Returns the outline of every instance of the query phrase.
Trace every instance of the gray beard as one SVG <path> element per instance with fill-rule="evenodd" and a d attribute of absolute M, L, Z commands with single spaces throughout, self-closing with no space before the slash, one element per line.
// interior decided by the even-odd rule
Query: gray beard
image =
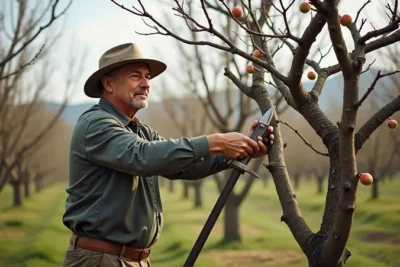
<path fill-rule="evenodd" d="M 133 108 L 138 109 L 146 108 L 148 105 L 148 101 L 146 100 L 141 100 L 139 101 L 135 99 L 132 99 L 131 104 Z"/>

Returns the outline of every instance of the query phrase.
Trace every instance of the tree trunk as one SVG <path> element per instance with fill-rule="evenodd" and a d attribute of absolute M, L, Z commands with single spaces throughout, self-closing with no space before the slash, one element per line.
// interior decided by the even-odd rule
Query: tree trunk
<path fill-rule="evenodd" d="M 14 181 L 10 184 L 12 184 L 13 190 L 13 205 L 16 206 L 21 206 L 22 204 L 21 186 L 21 183 L 18 181 Z"/>
<path fill-rule="evenodd" d="M 236 201 L 229 201 L 229 198 L 228 200 L 225 207 L 224 226 L 224 236 L 223 240 L 226 242 L 239 241 L 241 241 L 241 238 L 239 224 L 239 205 L 234 202 Z"/>
<path fill-rule="evenodd" d="M 374 199 L 378 199 L 379 195 L 379 185 L 380 179 L 375 177 L 374 176 L 374 180 L 372 184 L 372 194 L 371 198 Z"/>
<path fill-rule="evenodd" d="M 24 180 L 24 196 L 27 198 L 31 197 L 30 196 L 30 184 L 28 179 L 27 178 L 25 182 Z"/>
<path fill-rule="evenodd" d="M 174 192 L 174 181 L 173 180 L 169 180 L 169 192 L 172 193 Z"/>
<path fill-rule="evenodd" d="M 183 181 L 183 198 L 185 199 L 189 198 L 189 186 L 190 186 L 188 182 L 187 181 Z"/>
<path fill-rule="evenodd" d="M 317 192 L 318 194 L 322 194 L 323 192 L 324 177 L 317 177 L 317 187 L 318 185 Z"/>
<path fill-rule="evenodd" d="M 197 208 L 201 208 L 202 206 L 202 199 L 201 188 L 202 184 L 201 182 L 197 182 L 193 184 L 194 190 L 194 207 Z"/>

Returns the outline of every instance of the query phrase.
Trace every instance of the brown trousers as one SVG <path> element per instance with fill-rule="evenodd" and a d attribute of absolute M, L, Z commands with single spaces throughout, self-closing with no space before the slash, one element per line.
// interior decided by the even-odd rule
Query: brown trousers
<path fill-rule="evenodd" d="M 76 247 L 75 249 L 69 244 L 64 258 L 63 267 L 151 267 L 149 259 L 147 259 L 140 261 L 127 258 L 121 258 L 117 255 L 115 255 L 103 252 L 85 249 Z"/>

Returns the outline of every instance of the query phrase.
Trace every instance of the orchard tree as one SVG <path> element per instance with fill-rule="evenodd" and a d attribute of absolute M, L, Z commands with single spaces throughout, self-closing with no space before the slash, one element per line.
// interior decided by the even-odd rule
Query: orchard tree
<path fill-rule="evenodd" d="M 383 24 L 369 31 L 365 31 L 366 19 L 361 18 L 362 10 L 367 8 L 370 1 L 365 2 L 354 17 L 346 14 L 339 14 L 337 0 L 311 0 L 301 12 L 307 12 L 302 19 L 307 24 L 302 34 L 295 34 L 291 29 L 291 24 L 301 22 L 290 20 L 290 11 L 298 12 L 300 6 L 293 1 L 287 3 L 280 1 L 242 1 L 238 13 L 231 13 L 233 6 L 228 6 L 228 1 L 197 1 L 202 11 L 198 16 L 190 16 L 181 1 L 175 0 L 173 11 L 184 20 L 182 24 L 195 25 L 189 29 L 199 34 L 211 34 L 215 41 L 204 40 L 181 36 L 181 32 L 173 32 L 158 18 L 149 13 L 143 0 L 132 8 L 128 8 L 112 0 L 117 5 L 133 15 L 149 19 L 146 23 L 152 30 L 151 34 L 159 34 L 172 37 L 189 45 L 208 47 L 219 50 L 251 62 L 248 69 L 259 86 L 250 89 L 238 77 L 234 70 L 226 68 L 224 74 L 236 84 L 237 88 L 255 101 L 263 114 L 274 104 L 271 95 L 265 87 L 266 74 L 269 75 L 280 94 L 291 107 L 303 116 L 321 139 L 329 154 L 329 174 L 325 207 L 320 229 L 314 233 L 303 218 L 293 190 L 283 155 L 283 140 L 280 132 L 279 117 L 276 113 L 272 124 L 275 128 L 275 143 L 268 155 L 269 163 L 265 165 L 272 175 L 283 212 L 281 219 L 286 224 L 308 259 L 310 266 L 343 266 L 351 254 L 346 247 L 351 230 L 356 206 L 356 195 L 361 171 L 357 168 L 356 155 L 375 130 L 400 109 L 400 96 L 397 95 L 376 112 L 362 125 L 357 124 L 358 110 L 374 88 L 374 84 L 362 95 L 359 86 L 360 76 L 364 70 L 367 54 L 400 41 L 398 2 L 394 1 L 386 5 L 387 17 Z M 343 99 L 340 121 L 335 123 L 328 118 L 319 105 L 318 101 L 327 79 L 331 76 L 339 73 L 343 76 Z M 216 27 L 215 22 L 222 18 L 223 14 L 240 25 L 241 31 L 237 35 L 249 34 L 254 49 L 261 51 L 261 57 L 258 57 L 232 42 L 232 36 L 224 33 Z M 330 45 L 337 61 L 334 65 L 322 67 L 319 61 L 314 58 L 308 58 L 315 41 L 324 30 L 328 32 Z M 291 53 L 291 59 L 284 62 L 289 64 L 289 70 L 284 72 L 278 69 L 277 64 L 283 64 L 272 57 L 270 45 L 270 39 L 280 39 Z M 302 78 L 306 64 L 316 75 L 314 86 L 308 91 L 303 87 Z M 274 10 L 279 14 L 284 28 L 279 30 L 276 23 L 270 23 Z M 344 31 L 350 33 L 353 50 L 349 49 L 350 45 L 344 40 Z M 380 73 L 376 79 L 398 72 L 394 70 L 389 73 Z M 273 9 L 265 8 L 272 5 Z"/>
<path fill-rule="evenodd" d="M 179 98 L 172 96 L 168 93 L 163 92 L 163 105 L 173 126 L 179 131 L 180 136 L 191 137 L 207 134 L 214 132 L 212 125 L 208 119 L 207 115 L 204 114 L 203 108 L 197 98 L 188 94 Z M 183 180 L 183 198 L 189 198 L 189 189 L 192 188 L 193 192 L 194 207 L 198 208 L 202 207 L 203 199 L 201 190 L 203 179 L 190 181 L 188 180 Z"/>
<path fill-rule="evenodd" d="M 380 194 L 379 186 L 385 177 L 388 177 L 393 169 L 400 165 L 400 158 L 396 155 L 398 148 L 393 142 L 392 137 L 396 130 L 387 131 L 388 127 L 380 127 L 372 134 L 369 141 L 359 153 L 357 160 L 357 165 L 367 173 L 371 174 L 373 178 L 373 182 L 371 185 L 371 199 L 378 199 Z M 376 112 L 378 109 L 376 101 L 371 99 L 364 109 Z M 365 121 L 367 112 L 359 115 L 361 121 Z M 396 134 L 399 134 L 398 130 Z"/>
<path fill-rule="evenodd" d="M 245 69 L 245 62 L 239 60 L 231 54 L 218 51 L 206 52 L 205 48 L 197 46 L 184 47 L 179 41 L 178 48 L 182 58 L 178 65 L 186 65 L 185 70 L 176 74 L 174 78 L 182 88 L 186 89 L 186 93 L 198 101 L 190 108 L 201 107 L 201 115 L 197 113 L 185 113 L 184 117 L 178 118 L 175 113 L 184 114 L 176 110 L 180 106 L 188 109 L 189 102 L 184 98 L 180 100 L 184 103 L 175 106 L 175 110 L 170 108 L 169 113 L 178 129 L 184 130 L 183 135 L 187 134 L 191 127 L 192 134 L 198 135 L 217 131 L 222 133 L 231 132 L 246 132 L 252 119 L 259 118 L 259 110 L 252 99 L 236 89 L 234 82 L 224 78 L 222 66 L 236 69 L 240 80 L 243 82 L 242 89 L 249 93 L 261 85 L 264 89 L 264 82 L 260 75 L 249 76 Z M 239 183 L 243 182 L 242 188 L 238 185 L 228 198 L 224 212 L 223 229 L 224 229 L 223 242 L 241 241 L 242 237 L 240 225 L 240 207 L 245 200 L 255 180 L 252 176 L 245 174 Z M 232 43 L 241 44 L 244 40 L 232 33 L 239 30 L 240 26 L 226 16 L 220 23 L 224 33 L 230 36 Z M 221 192 L 227 180 L 231 170 L 213 175 L 218 191 Z M 201 205 L 200 193 L 202 180 L 197 180 L 193 185 L 195 192 L 195 207 Z M 277 99 L 273 98 L 277 106 L 277 113 L 281 115 L 289 106 L 280 104 L 284 102 L 282 96 Z M 265 171 L 265 169 L 260 170 L 262 166 L 262 159 L 251 161 L 249 166 L 256 172 Z M 194 14 L 197 2 L 189 0 L 187 13 L 191 16 Z M 197 40 L 198 36 L 195 31 L 187 31 L 193 40 Z M 189 27 L 196 27 L 193 22 L 188 21 Z M 248 46 L 248 53 L 252 53 L 252 48 Z M 253 24 L 252 28 L 256 29 L 257 25 Z M 246 41 L 251 43 L 251 38 Z M 272 6 L 268 5 L 267 10 Z M 163 95 L 170 95 L 171 92 Z M 252 85 L 247 86 L 248 82 Z M 202 123 L 207 121 L 208 124 Z"/>
<path fill-rule="evenodd" d="M 278 122 L 286 127 L 281 129 L 282 136 L 285 138 L 284 150 L 287 169 L 289 175 L 292 180 L 294 188 L 298 190 L 301 177 L 310 179 L 314 175 L 317 182 L 317 192 L 322 194 L 323 188 L 322 186 L 324 178 L 327 180 L 328 162 L 327 162 L 329 154 L 321 148 L 323 144 L 318 136 L 302 117 L 296 116 L 295 111 L 291 109 L 285 116 L 281 116 L 281 118 Z"/>
<path fill-rule="evenodd" d="M 71 88 L 75 87 L 81 73 L 82 63 L 86 57 L 79 55 L 63 61 L 68 64 L 67 70 L 63 69 L 63 78 L 57 81 L 57 87 L 51 84 L 52 76 L 64 65 L 59 63 L 58 53 L 52 51 L 62 35 L 62 27 L 57 26 L 57 22 L 63 17 L 71 5 L 73 0 L 62 1 L 58 0 L 45 1 L 4 1 L 0 13 L 0 77 L 0 192 L 10 180 L 16 191 L 22 182 L 13 178 L 11 181 L 12 173 L 24 173 L 20 167 L 26 155 L 31 150 L 36 149 L 40 142 L 55 125 L 67 105 Z M 52 94 L 65 84 L 65 94 L 62 104 L 52 118 L 40 128 L 31 119 L 44 104 L 44 95 L 51 86 Z"/>

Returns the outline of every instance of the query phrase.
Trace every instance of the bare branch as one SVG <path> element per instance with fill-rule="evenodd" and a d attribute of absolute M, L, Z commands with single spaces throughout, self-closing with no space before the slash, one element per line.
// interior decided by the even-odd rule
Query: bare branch
<path fill-rule="evenodd" d="M 313 151 L 320 155 L 325 156 L 329 156 L 329 153 L 325 152 L 321 152 L 317 149 L 308 141 L 303 137 L 299 131 L 287 123 L 281 120 L 277 120 L 278 123 L 281 123 L 287 126 L 291 129 L 303 140 L 306 145 L 310 147 Z"/>
<path fill-rule="evenodd" d="M 376 84 L 380 78 L 395 74 L 400 72 L 399 70 L 384 74 L 379 74 L 381 73 L 379 70 L 374 80 L 371 85 L 367 90 L 363 96 L 354 106 L 355 108 L 359 108 L 366 99 L 368 96 L 372 91 L 375 87 Z"/>
<path fill-rule="evenodd" d="M 400 18 L 397 17 L 394 21 L 387 26 L 380 29 L 369 32 L 360 38 L 358 41 L 359 44 L 363 44 L 367 41 L 372 38 L 377 37 L 384 34 L 387 34 L 399 28 L 399 26 Z"/>
<path fill-rule="evenodd" d="M 369 1 L 366 1 L 363 5 L 358 11 L 356 17 L 354 21 L 354 24 L 356 24 L 360 15 L 360 14 L 365 7 L 370 3 L 371 3 L 371 0 L 367 0 Z M 361 31 L 362 25 L 360 28 L 360 33 Z"/>
<path fill-rule="evenodd" d="M 22 51 L 34 40 L 38 37 L 43 30 L 47 28 L 56 20 L 66 12 L 72 3 L 72 0 L 70 0 L 66 7 L 58 14 L 56 14 L 56 9 L 57 5 L 59 2 L 59 0 L 56 0 L 52 7 L 52 10 L 50 19 L 46 25 L 40 27 L 38 31 L 17 50 L 13 53 L 6 56 L 0 63 L 0 67 L 4 66 L 5 64 L 17 55 Z"/>
<path fill-rule="evenodd" d="M 396 112 L 400 110 L 400 94 L 392 101 L 382 108 L 371 117 L 359 130 L 355 136 L 355 141 L 356 151 L 360 150 L 364 144 L 375 130 L 386 120 Z"/>
<path fill-rule="evenodd" d="M 9 73 L 6 75 L 2 77 L 0 77 L 0 81 L 11 77 L 11 76 L 15 75 L 19 73 L 27 67 L 34 64 L 37 59 L 42 52 L 44 45 L 43 45 L 31 60 L 24 64 L 20 65 L 20 67 L 16 70 L 13 72 Z"/>

